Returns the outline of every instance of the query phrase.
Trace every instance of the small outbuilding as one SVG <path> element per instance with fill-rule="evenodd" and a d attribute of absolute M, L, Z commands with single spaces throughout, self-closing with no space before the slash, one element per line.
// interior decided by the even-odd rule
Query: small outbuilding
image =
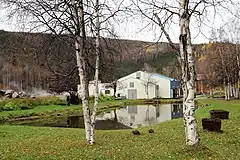
<path fill-rule="evenodd" d="M 114 96 L 114 88 L 113 88 L 111 83 L 101 83 L 101 81 L 98 82 L 99 93 L 100 95 L 113 96 Z M 95 94 L 95 81 L 90 81 L 89 84 L 89 94 L 90 96 L 94 96 Z"/>

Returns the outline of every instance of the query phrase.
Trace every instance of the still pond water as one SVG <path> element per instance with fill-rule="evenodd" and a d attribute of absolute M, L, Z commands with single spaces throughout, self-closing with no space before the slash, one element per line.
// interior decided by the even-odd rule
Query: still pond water
<path fill-rule="evenodd" d="M 122 107 L 108 112 L 104 112 L 100 113 L 97 117 L 96 125 L 96 129 L 120 129 L 137 128 L 143 126 L 148 126 L 154 124 L 159 123 L 170 120 L 183 117 L 182 104 L 162 104 L 158 105 L 138 105 Z M 57 117 L 37 120 L 31 121 L 21 121 L 20 124 L 25 125 L 41 126 L 60 127 L 81 128 L 85 127 L 84 126 L 83 118 L 78 116 L 67 116 L 61 115 L 63 116 Z"/>

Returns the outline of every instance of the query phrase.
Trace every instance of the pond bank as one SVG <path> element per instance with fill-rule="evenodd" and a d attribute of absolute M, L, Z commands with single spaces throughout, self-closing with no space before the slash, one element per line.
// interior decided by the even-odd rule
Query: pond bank
<path fill-rule="evenodd" d="M 52 117 L 57 117 L 60 115 L 69 115 L 73 114 L 77 115 L 82 116 L 82 109 L 81 105 L 61 106 L 63 105 L 47 105 L 43 106 L 38 106 L 32 109 L 22 110 L 10 111 L 6 111 L 0 112 L 0 123 L 2 123 L 10 121 L 16 121 L 36 119 L 48 117 L 54 116 Z M 182 101 L 183 100 L 175 99 L 152 99 L 148 100 L 144 99 L 140 99 L 138 100 L 117 100 L 102 102 L 99 103 L 99 108 L 98 113 L 120 107 L 121 106 L 131 105 L 150 104 L 158 104 L 165 103 L 163 104 L 170 103 L 181 103 Z M 94 104 L 90 104 L 91 106 Z"/>
<path fill-rule="evenodd" d="M 148 104 L 143 105 L 143 104 L 139 105 L 133 104 L 135 105 L 130 105 L 119 107 L 104 109 L 100 109 L 96 117 L 95 128 L 101 130 L 120 129 L 124 129 L 137 128 L 145 126 L 150 126 L 154 124 L 162 123 L 162 122 L 179 118 L 183 117 L 182 104 L 178 104 L 156 104 L 152 105 Z M 78 115 L 79 114 L 63 115 L 59 114 L 58 116 L 44 117 L 40 119 L 33 119 L 32 117 L 28 117 L 31 119 L 22 118 L 17 121 L 9 121 L 9 124 L 18 125 L 40 126 L 45 127 L 53 127 L 76 128 L 84 128 L 84 121 L 83 117 Z"/>

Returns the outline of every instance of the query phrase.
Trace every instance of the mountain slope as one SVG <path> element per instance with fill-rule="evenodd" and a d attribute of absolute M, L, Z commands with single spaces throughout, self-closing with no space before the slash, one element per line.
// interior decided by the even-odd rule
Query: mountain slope
<path fill-rule="evenodd" d="M 75 55 L 74 51 L 73 40 L 70 35 L 57 36 L 59 37 L 50 34 L 32 33 L 10 32 L 0 31 L 0 87 L 10 88 L 29 91 L 34 88 L 38 88 L 55 91 L 72 90 L 76 90 L 76 87 L 79 81 L 76 67 Z M 172 77 L 177 77 L 179 73 L 176 56 L 172 51 L 168 43 L 156 43 L 139 41 L 108 39 L 101 39 L 101 54 L 100 79 L 105 82 L 110 82 L 137 70 L 148 70 L 165 74 Z M 94 45 L 94 38 L 88 38 L 88 56 L 89 80 L 93 80 L 94 70 Z"/>

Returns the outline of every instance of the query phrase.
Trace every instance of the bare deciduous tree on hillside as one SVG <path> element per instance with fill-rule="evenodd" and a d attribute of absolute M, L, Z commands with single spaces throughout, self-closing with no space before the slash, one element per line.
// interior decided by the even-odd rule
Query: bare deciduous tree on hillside
<path fill-rule="evenodd" d="M 222 86 L 224 87 L 225 97 L 226 100 L 230 100 L 231 96 L 233 99 L 233 97 L 238 98 L 239 94 L 238 90 L 239 90 L 238 84 L 239 80 L 239 69 L 238 65 L 239 61 L 237 60 L 239 53 L 237 49 L 238 45 L 232 44 L 233 43 L 221 42 L 212 42 L 204 46 L 210 46 L 204 51 L 203 52 L 204 56 L 199 60 L 198 61 L 198 67 L 200 72 L 205 75 L 207 82 L 208 80 L 208 84 L 211 88 L 215 88 L 217 87 L 222 88 Z"/>
<path fill-rule="evenodd" d="M 239 92 L 240 76 L 239 53 L 240 55 L 239 49 L 240 35 L 239 31 L 240 27 L 238 22 L 239 22 L 238 14 L 236 12 L 236 15 L 225 23 L 218 29 L 212 31 L 211 39 L 213 44 L 217 45 L 218 51 L 216 54 L 219 55 L 219 59 L 221 59 L 221 67 L 223 71 L 224 75 L 225 97 L 226 101 L 230 99 L 230 97 L 239 98 Z"/>

